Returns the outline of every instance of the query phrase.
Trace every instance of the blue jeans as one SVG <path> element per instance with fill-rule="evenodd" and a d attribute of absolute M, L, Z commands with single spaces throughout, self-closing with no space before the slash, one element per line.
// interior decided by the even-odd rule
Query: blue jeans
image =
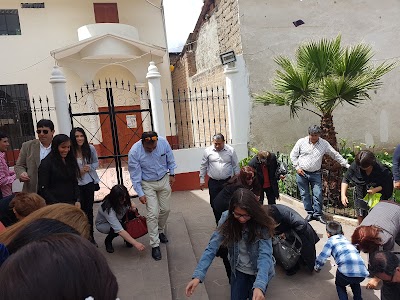
<path fill-rule="evenodd" d="M 231 300 L 241 300 L 252 299 L 253 295 L 253 285 L 256 278 L 256 276 L 254 275 L 249 275 L 241 272 L 237 270 L 235 270 L 235 275 L 231 274 Z"/>
<path fill-rule="evenodd" d="M 296 173 L 296 179 L 300 193 L 301 199 L 303 203 L 304 207 L 308 214 L 317 217 L 322 215 L 322 179 L 320 171 L 314 172 L 310 172 L 304 171 L 306 176 L 302 176 Z M 310 193 L 310 185 L 312 192 L 312 200 Z"/>
<path fill-rule="evenodd" d="M 344 275 L 338 270 L 337 269 L 335 282 L 339 300 L 347 300 L 348 298 L 346 287 L 349 284 L 351 288 L 353 293 L 353 299 L 356 300 L 362 300 L 360 283 L 364 280 L 364 277 L 348 277 Z"/>

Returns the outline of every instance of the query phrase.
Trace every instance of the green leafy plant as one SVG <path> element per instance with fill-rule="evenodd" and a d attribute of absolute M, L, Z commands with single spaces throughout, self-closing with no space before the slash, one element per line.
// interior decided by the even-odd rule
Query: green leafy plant
<path fill-rule="evenodd" d="M 248 165 L 249 162 L 254 156 L 258 154 L 259 150 L 257 150 L 257 149 L 253 147 L 254 148 L 249 148 L 249 156 L 245 158 L 240 161 L 239 160 L 239 164 L 240 168 L 241 168 Z"/>

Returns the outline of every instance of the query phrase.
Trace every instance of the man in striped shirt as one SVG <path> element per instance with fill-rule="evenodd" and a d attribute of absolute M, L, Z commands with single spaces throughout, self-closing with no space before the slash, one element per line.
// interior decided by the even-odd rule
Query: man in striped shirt
<path fill-rule="evenodd" d="M 369 274 L 364 262 L 355 246 L 352 244 L 344 237 L 341 224 L 335 221 L 331 221 L 327 223 L 326 228 L 328 239 L 322 251 L 316 259 L 314 268 L 316 272 L 319 272 L 328 258 L 332 255 L 337 265 L 337 269 L 335 283 L 338 295 L 340 300 L 348 299 L 346 290 L 346 286 L 350 284 L 353 294 L 353 298 L 356 300 L 362 299 L 361 294 L 361 289 L 360 284 Z"/>
<path fill-rule="evenodd" d="M 308 214 L 306 218 L 306 221 L 317 220 L 324 224 L 327 223 L 323 217 L 322 212 L 323 201 L 322 196 L 322 185 L 321 168 L 323 156 L 327 154 L 342 165 L 342 166 L 347 168 L 350 166 L 346 160 L 325 140 L 321 138 L 320 139 L 321 129 L 318 125 L 311 125 L 308 130 L 309 136 L 299 139 L 296 143 L 290 154 L 291 161 L 297 173 L 296 175 L 296 179 L 304 207 Z M 309 190 L 311 185 L 312 192 L 312 200 Z"/>

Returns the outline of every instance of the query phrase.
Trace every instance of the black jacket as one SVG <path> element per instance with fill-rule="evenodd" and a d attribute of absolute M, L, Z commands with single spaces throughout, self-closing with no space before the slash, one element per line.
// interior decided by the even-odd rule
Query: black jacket
<path fill-rule="evenodd" d="M 63 203 L 67 203 L 74 204 L 79 198 L 79 188 L 76 174 L 67 168 L 68 167 L 51 154 L 50 154 L 41 161 L 38 171 L 38 193 L 46 200 L 46 204 Z"/>
<path fill-rule="evenodd" d="M 279 197 L 279 191 L 278 182 L 280 175 L 286 175 L 286 172 L 280 172 L 279 168 L 279 164 L 277 160 L 276 156 L 274 153 L 270 153 L 270 157 L 269 162 L 267 166 L 270 183 L 274 193 L 276 199 L 280 198 Z M 261 188 L 260 201 L 264 199 L 264 193 L 262 187 L 264 183 L 264 176 L 262 170 L 262 163 L 259 159 L 257 155 L 256 156 L 252 158 L 248 164 L 249 166 L 254 168 L 256 170 L 258 182 L 261 184 Z"/>
<path fill-rule="evenodd" d="M 367 187 L 377 187 L 381 185 L 382 189 L 379 193 L 383 194 L 382 195 L 381 200 L 389 200 L 393 193 L 393 177 L 390 169 L 386 167 L 382 164 L 380 162 L 376 162 L 373 166 L 372 172 L 368 176 L 362 168 L 355 163 L 357 162 L 353 162 L 348 169 L 343 178 L 342 182 L 349 184 L 352 184 L 356 186 L 360 186 L 364 185 Z M 363 197 L 366 195 L 361 195 L 359 197 Z"/>
<path fill-rule="evenodd" d="M 292 229 L 298 234 L 303 243 L 301 252 L 301 256 L 306 264 L 307 268 L 312 272 L 314 267 L 316 257 L 316 253 L 315 244 L 320 240 L 318 236 L 312 227 L 301 215 L 291 208 L 287 206 L 280 204 L 276 204 L 274 205 L 269 205 L 268 209 L 271 213 L 271 217 L 279 224 L 275 230 L 275 234 L 280 234 L 288 231 Z"/>

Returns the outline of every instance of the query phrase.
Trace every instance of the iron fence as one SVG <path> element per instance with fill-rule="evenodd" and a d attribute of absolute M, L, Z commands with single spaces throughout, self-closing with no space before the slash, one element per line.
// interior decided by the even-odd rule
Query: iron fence
<path fill-rule="evenodd" d="M 324 212 L 330 213 L 353 218 L 356 218 L 354 207 L 354 187 L 350 187 L 347 191 L 347 195 L 349 202 L 348 206 L 344 207 L 340 201 L 340 199 L 335 199 L 329 194 L 329 190 L 324 194 L 323 201 L 324 204 L 323 207 Z M 301 202 L 301 199 L 296 180 L 296 169 L 294 168 L 288 155 L 280 154 L 279 156 L 279 160 L 284 163 L 287 167 L 288 172 L 284 180 L 279 182 L 280 192 L 288 195 L 300 202 Z M 341 181 L 342 176 L 339 177 L 332 172 L 328 170 L 322 170 L 323 178 L 329 182 L 332 180 L 337 180 Z"/>
<path fill-rule="evenodd" d="M 177 138 L 172 138 L 170 142 L 173 149 L 178 149 L 202 147 L 209 146 L 212 142 L 212 137 L 217 133 L 222 133 L 225 137 L 226 141 L 230 142 L 229 131 L 227 102 L 228 98 L 223 88 L 215 87 L 217 88 L 197 88 L 185 90 L 177 90 L 171 99 L 170 93 L 166 92 L 166 99 L 162 101 L 166 103 L 168 112 L 168 121 L 170 132 Z"/>

